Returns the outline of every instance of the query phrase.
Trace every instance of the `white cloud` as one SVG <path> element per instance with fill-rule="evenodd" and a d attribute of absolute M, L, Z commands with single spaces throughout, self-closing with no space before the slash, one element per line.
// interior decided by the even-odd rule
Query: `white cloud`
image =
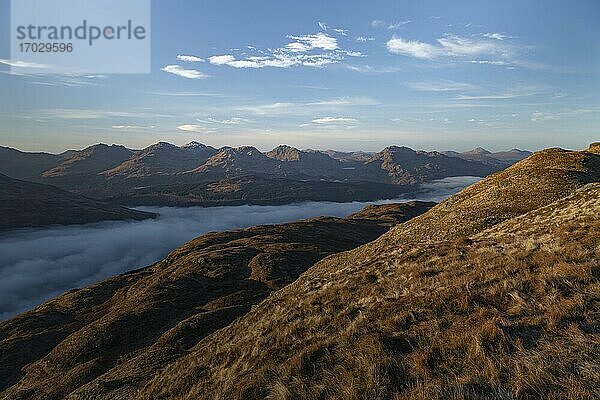
<path fill-rule="evenodd" d="M 255 106 L 244 106 L 239 108 L 240 111 L 248 112 L 254 114 L 261 115 L 265 115 L 275 113 L 284 113 L 288 112 L 294 105 L 294 103 L 277 102 L 277 103 L 268 104 Z"/>
<path fill-rule="evenodd" d="M 235 61 L 235 57 L 232 55 L 220 55 L 216 56 L 212 56 L 208 59 L 211 64 L 218 65 L 226 65 L 231 62 Z"/>
<path fill-rule="evenodd" d="M 112 129 L 125 130 L 136 130 L 149 129 L 153 129 L 156 127 L 153 125 L 149 126 L 131 125 L 114 125 L 113 124 Z"/>
<path fill-rule="evenodd" d="M 182 131 L 200 133 L 212 133 L 216 131 L 214 128 L 208 128 L 202 125 L 196 124 L 186 124 L 179 126 L 176 128 Z"/>
<path fill-rule="evenodd" d="M 373 41 L 376 39 L 372 37 L 370 37 L 358 36 L 356 39 L 357 42 L 364 42 Z"/>
<path fill-rule="evenodd" d="M 337 33 L 343 36 L 347 36 L 349 30 L 337 28 L 333 28 L 327 24 L 323 22 L 318 22 L 319 27 L 324 31 L 332 31 Z"/>
<path fill-rule="evenodd" d="M 337 39 L 321 32 L 317 33 L 317 34 L 297 36 L 290 35 L 286 36 L 290 39 L 295 40 L 308 46 L 312 49 L 317 48 L 325 50 L 334 50 L 338 49 Z"/>
<path fill-rule="evenodd" d="M 475 40 L 461 37 L 454 35 L 449 35 L 445 37 L 437 40 L 442 46 L 445 51 L 448 55 L 462 55 L 485 54 L 501 54 L 506 51 L 504 47 L 494 42 L 482 40 Z"/>
<path fill-rule="evenodd" d="M 260 115 L 295 114 L 302 114 L 313 113 L 316 108 L 324 108 L 328 110 L 333 109 L 339 109 L 347 107 L 360 106 L 372 106 L 382 104 L 374 98 L 359 96 L 350 97 L 339 97 L 331 99 L 325 99 L 308 102 L 297 103 L 281 102 L 255 106 L 256 105 L 239 107 L 239 111 Z"/>
<path fill-rule="evenodd" d="M 28 68 L 43 69 L 50 68 L 50 66 L 45 64 L 42 64 L 27 62 L 16 60 L 0 59 L 0 64 L 9 65 L 7 66 L 18 68 Z"/>
<path fill-rule="evenodd" d="M 209 117 L 204 120 L 198 119 L 196 120 L 201 123 L 210 124 L 235 125 L 240 125 L 248 123 L 251 123 L 252 121 L 248 119 L 239 117 L 232 117 L 228 119 L 226 119 L 220 120 L 213 117 Z"/>
<path fill-rule="evenodd" d="M 348 57 L 365 57 L 363 53 L 351 50 L 341 49 L 336 38 L 323 32 L 319 32 L 315 34 L 299 35 L 288 35 L 287 39 L 293 40 L 281 47 L 265 49 L 259 49 L 253 46 L 245 46 L 250 53 L 244 51 L 238 56 L 230 54 L 213 55 L 207 59 L 212 65 L 229 66 L 235 68 L 252 68 L 256 69 L 268 67 L 281 68 L 287 68 L 295 66 L 320 67 L 340 62 Z M 345 30 L 332 28 L 324 23 L 320 23 L 321 28 L 345 35 Z"/>
<path fill-rule="evenodd" d="M 287 49 L 293 52 L 305 52 L 311 50 L 310 46 L 304 43 L 297 42 L 293 42 L 286 45 L 286 49 Z"/>
<path fill-rule="evenodd" d="M 372 98 L 368 97 L 362 97 L 340 97 L 332 99 L 322 100 L 306 103 L 305 104 L 309 106 L 361 106 L 378 105 L 382 103 Z"/>
<path fill-rule="evenodd" d="M 427 43 L 416 41 L 404 40 L 403 38 L 395 36 L 387 42 L 386 47 L 390 53 L 404 55 L 424 59 L 430 59 L 439 56 L 441 52 L 440 48 Z"/>
<path fill-rule="evenodd" d="M 484 64 L 488 65 L 505 66 L 511 65 L 511 63 L 505 61 L 493 60 L 470 60 L 469 62 L 473 64 Z"/>
<path fill-rule="evenodd" d="M 358 123 L 358 120 L 354 118 L 340 117 L 320 117 L 322 118 L 317 118 L 312 120 L 313 123 L 318 124 L 354 124 Z"/>
<path fill-rule="evenodd" d="M 386 66 L 382 67 L 367 65 L 347 65 L 347 69 L 357 72 L 367 74 L 393 73 L 401 70 L 401 68 L 399 67 Z"/>
<path fill-rule="evenodd" d="M 203 73 L 197 70 L 191 69 L 185 69 L 178 65 L 167 65 L 161 69 L 162 71 L 176 75 L 182 77 L 189 79 L 203 79 L 209 77 L 209 75 Z"/>
<path fill-rule="evenodd" d="M 501 33 L 484 33 L 483 36 L 490 39 L 500 40 L 501 41 L 507 39 L 513 38 L 512 36 L 508 36 Z"/>
<path fill-rule="evenodd" d="M 474 60 L 474 63 L 500 65 L 513 57 L 516 47 L 502 43 L 494 39 L 468 38 L 448 34 L 443 37 L 436 40 L 437 44 L 432 44 L 424 42 L 408 40 L 394 35 L 387 43 L 387 48 L 390 53 L 403 55 L 423 59 L 431 59 L 441 57 L 458 57 L 482 55 L 483 56 L 493 56 L 499 58 L 499 61 L 479 60 Z"/>
<path fill-rule="evenodd" d="M 188 62 L 204 62 L 205 60 L 199 57 L 191 55 L 177 55 L 177 59 L 181 61 Z"/>
<path fill-rule="evenodd" d="M 344 55 L 353 56 L 360 56 L 357 54 L 340 52 L 320 54 L 306 54 L 304 49 L 306 45 L 302 43 L 288 44 L 292 49 L 287 47 L 273 50 L 272 56 L 254 56 L 243 59 L 237 59 L 232 55 L 223 55 L 213 56 L 209 58 L 209 62 L 215 65 L 225 65 L 236 68 L 262 68 L 266 67 L 285 68 L 301 65 L 311 67 L 322 67 L 329 64 L 336 63 L 342 60 Z"/>
<path fill-rule="evenodd" d="M 504 92 L 500 93 L 496 93 L 479 95 L 460 95 L 456 96 L 456 100 L 493 100 L 512 99 L 516 98 L 532 96 L 544 93 L 544 89 L 538 88 L 527 88 L 523 89 L 517 89 Z"/>
<path fill-rule="evenodd" d="M 391 23 L 387 28 L 389 30 L 397 30 L 412 22 L 413 21 L 407 20 L 405 21 L 400 21 L 395 23 Z"/>

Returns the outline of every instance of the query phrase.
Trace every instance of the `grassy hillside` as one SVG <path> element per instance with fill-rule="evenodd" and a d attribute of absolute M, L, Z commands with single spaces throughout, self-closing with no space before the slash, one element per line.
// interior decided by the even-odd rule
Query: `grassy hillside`
<path fill-rule="evenodd" d="M 188 355 L 159 373 L 141 391 L 138 398 L 281 399 L 309 398 L 357 399 L 590 398 L 597 398 L 600 385 L 599 277 L 600 221 L 600 187 L 599 183 L 599 156 L 591 152 L 548 151 L 541 152 L 500 174 L 491 177 L 453 197 L 423 215 L 398 226 L 378 240 L 352 251 L 332 256 L 316 264 L 292 284 L 270 296 L 252 312 L 199 343 Z"/>
<path fill-rule="evenodd" d="M 394 225 L 420 214 L 431 208 L 435 204 L 415 202 L 406 204 L 371 207 L 347 219 L 319 218 L 284 225 L 262 226 L 230 232 L 206 234 L 182 246 L 156 265 L 113 278 L 88 288 L 67 293 L 11 320 L 0 323 L 0 386 L 0 398 L 15 399 L 61 399 L 70 393 L 76 398 L 129 398 L 160 369 L 187 353 L 197 342 L 243 315 L 272 292 L 290 283 L 317 261 L 331 254 L 348 250 L 375 239 Z"/>
<path fill-rule="evenodd" d="M 597 144 L 582 152 L 549 149 L 535 154 L 503 172 L 488 177 L 418 216 L 420 207 L 368 209 L 343 220 L 325 219 L 204 236 L 182 247 L 156 265 L 56 299 L 32 311 L 0 325 L 6 380 L 10 382 L 0 396 L 4 399 L 380 399 L 597 399 L 600 395 L 600 149 Z M 351 251 L 353 246 L 368 241 L 364 226 L 378 227 L 383 222 L 386 226 L 404 220 L 382 236 Z"/>

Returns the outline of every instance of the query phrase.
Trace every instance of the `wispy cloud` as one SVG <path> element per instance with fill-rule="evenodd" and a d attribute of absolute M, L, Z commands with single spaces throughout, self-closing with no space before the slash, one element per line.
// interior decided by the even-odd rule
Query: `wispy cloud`
<path fill-rule="evenodd" d="M 373 41 L 376 39 L 372 37 L 359 36 L 354 39 L 358 42 L 366 42 Z"/>
<path fill-rule="evenodd" d="M 204 79 L 209 77 L 209 75 L 203 73 L 197 70 L 193 69 L 185 69 L 178 65 L 167 65 L 161 69 L 162 71 L 176 75 L 184 78 L 191 79 Z"/>
<path fill-rule="evenodd" d="M 140 130 L 153 129 L 157 126 L 152 125 L 148 126 L 134 125 L 114 125 L 113 124 L 112 129 L 123 130 Z"/>
<path fill-rule="evenodd" d="M 348 57 L 363 57 L 362 53 L 357 51 L 341 49 L 336 37 L 324 32 L 319 32 L 314 34 L 298 35 L 287 35 L 288 43 L 280 47 L 272 49 L 259 49 L 253 46 L 246 46 L 246 50 L 242 51 L 239 56 L 232 54 L 219 54 L 208 57 L 208 61 L 213 65 L 226 66 L 237 68 L 251 68 L 256 69 L 269 67 L 280 68 L 287 68 L 295 66 L 318 67 L 323 67 L 330 64 L 338 63 Z M 320 27 L 340 35 L 345 35 L 345 31 L 332 28 L 322 22 Z"/>
<path fill-rule="evenodd" d="M 216 132 L 216 128 L 210 128 L 203 125 L 197 124 L 185 124 L 177 127 L 177 129 L 183 131 L 187 132 L 204 133 L 212 133 Z"/>
<path fill-rule="evenodd" d="M 537 111 L 533 112 L 531 116 L 531 121 L 535 122 L 554 121 L 562 119 L 562 117 L 567 117 L 580 116 L 586 114 L 594 114 L 600 116 L 600 107 L 591 107 L 589 108 L 565 109 L 558 111 L 545 111 L 547 112 Z"/>
<path fill-rule="evenodd" d="M 151 92 L 146 92 L 147 94 L 160 96 L 181 97 L 217 97 L 222 96 L 221 94 L 212 92 L 187 92 L 175 91 L 171 92 L 167 91 L 149 91 Z"/>
<path fill-rule="evenodd" d="M 509 36 L 501 33 L 496 33 L 492 32 L 490 33 L 485 33 L 481 36 L 491 39 L 500 40 L 500 41 L 513 38 L 513 36 Z"/>
<path fill-rule="evenodd" d="M 373 106 L 381 104 L 378 100 L 368 97 L 355 96 L 353 97 L 340 97 L 329 99 L 322 99 L 313 101 L 292 103 L 293 102 L 280 102 L 262 105 L 254 105 L 239 107 L 238 110 L 244 112 L 259 115 L 295 114 L 302 114 L 313 113 L 319 109 L 343 109 L 348 107 L 361 106 Z"/>
<path fill-rule="evenodd" d="M 188 62 L 204 62 L 205 60 L 199 57 L 192 55 L 177 55 L 177 59 L 181 61 Z"/>
<path fill-rule="evenodd" d="M 478 37 L 467 38 L 451 34 L 446 34 L 445 36 L 437 39 L 435 44 L 428 43 L 415 40 L 408 40 L 398 36 L 393 36 L 387 43 L 387 48 L 390 53 L 422 59 L 432 59 L 442 57 L 469 57 L 479 56 L 494 57 L 498 60 L 482 60 L 482 63 L 493 63 L 506 62 L 512 59 L 516 50 L 515 46 L 505 44 L 498 40 Z M 479 63 L 478 59 L 469 61 Z"/>
<path fill-rule="evenodd" d="M 392 73 L 400 71 L 401 69 L 400 67 L 388 66 L 372 66 L 367 64 L 365 65 L 348 65 L 346 66 L 349 70 L 365 74 L 377 74 Z"/>
<path fill-rule="evenodd" d="M 433 45 L 419 41 L 409 40 L 394 36 L 393 38 L 388 41 L 386 45 L 387 49 L 390 53 L 425 59 L 431 59 L 440 56 L 442 53 L 442 49 L 438 46 Z"/>
<path fill-rule="evenodd" d="M 232 125 L 240 125 L 249 123 L 253 122 L 252 120 L 245 118 L 237 117 L 233 117 L 226 119 L 218 119 L 213 117 L 209 117 L 205 119 L 197 119 L 197 122 L 208 124 Z"/>
<path fill-rule="evenodd" d="M 141 118 L 145 119 L 154 118 L 167 118 L 172 116 L 170 115 L 146 112 L 118 111 L 99 110 L 91 109 L 75 109 L 56 108 L 52 109 L 42 109 L 34 110 L 35 117 L 44 120 L 53 119 L 76 120 L 114 118 Z"/>
<path fill-rule="evenodd" d="M 305 103 L 306 105 L 311 106 L 362 106 L 377 105 L 381 104 L 379 101 L 369 97 L 362 97 L 340 97 L 332 99 L 319 100 L 312 102 Z"/>
<path fill-rule="evenodd" d="M 329 116 L 327 117 L 323 117 L 317 118 L 312 120 L 313 123 L 318 124 L 345 124 L 343 125 L 350 124 L 354 124 L 358 123 L 358 120 L 354 118 L 342 117 L 333 117 Z"/>
<path fill-rule="evenodd" d="M 347 36 L 348 32 L 350 32 L 346 29 L 336 28 L 330 27 L 327 23 L 323 22 L 319 21 L 321 22 L 318 22 L 319 27 L 324 31 L 332 31 L 337 33 L 343 36 Z"/>
<path fill-rule="evenodd" d="M 400 21 L 393 23 L 389 24 L 387 28 L 389 30 L 396 30 L 400 29 L 409 24 L 413 21 L 409 20 L 406 20 L 404 21 Z"/>
<path fill-rule="evenodd" d="M 49 65 L 29 62 L 20 61 L 18 60 L 0 59 L 0 64 L 7 65 L 11 67 L 18 68 L 24 68 L 45 69 L 49 68 L 51 67 Z"/>
<path fill-rule="evenodd" d="M 100 81 L 108 77 L 105 75 L 86 75 L 64 74 L 46 74 L 42 75 L 33 75 L 34 80 L 28 82 L 29 84 L 47 86 L 81 87 L 85 87 L 98 86 Z"/>
<path fill-rule="evenodd" d="M 440 92 L 459 91 L 468 91 L 481 90 L 480 86 L 471 84 L 469 83 L 452 81 L 450 80 L 437 80 L 433 81 L 427 81 L 413 82 L 406 84 L 411 88 L 415 90 L 422 91 Z"/>
<path fill-rule="evenodd" d="M 398 30 L 404 28 L 404 27 L 412 22 L 411 20 L 403 20 L 392 22 L 387 22 L 383 20 L 377 19 L 371 21 L 371 26 L 376 29 L 382 29 L 384 28 L 391 31 L 394 30 Z"/>
<path fill-rule="evenodd" d="M 258 115 L 265 115 L 275 113 L 284 113 L 288 112 L 294 105 L 294 103 L 280 102 L 274 103 L 261 105 L 249 106 L 243 106 L 238 108 L 238 110 Z"/>

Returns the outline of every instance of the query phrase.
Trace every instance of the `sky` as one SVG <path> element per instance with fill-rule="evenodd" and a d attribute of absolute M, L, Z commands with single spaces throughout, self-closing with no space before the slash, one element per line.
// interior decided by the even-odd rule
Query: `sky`
<path fill-rule="evenodd" d="M 107 75 L 35 75 L 10 73 L 10 66 L 20 61 L 10 58 L 8 0 L 0 0 L 0 109 L 0 144 L 28 151 L 58 152 L 102 142 L 140 149 L 160 140 L 182 145 L 193 140 L 217 147 L 251 145 L 266 151 L 281 143 L 303 148 L 376 151 L 393 144 L 428 150 L 466 150 L 480 145 L 495 152 L 516 147 L 531 150 L 554 146 L 579 149 L 600 138 L 600 2 L 592 0 L 568 1 L 402 1 L 306 0 L 301 2 L 224 0 L 218 1 L 152 0 L 151 74 Z"/>

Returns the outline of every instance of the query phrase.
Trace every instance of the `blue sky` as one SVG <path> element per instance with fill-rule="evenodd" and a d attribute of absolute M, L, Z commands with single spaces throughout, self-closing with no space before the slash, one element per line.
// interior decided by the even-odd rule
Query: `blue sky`
<path fill-rule="evenodd" d="M 1 0 L 0 27 L 3 32 L 0 41 L 0 144 L 27 150 L 61 151 L 101 142 L 141 148 L 161 140 L 181 145 L 194 140 L 215 146 L 248 144 L 266 150 L 283 143 L 303 148 L 375 151 L 392 144 L 430 150 L 466 150 L 480 145 L 495 151 L 516 147 L 534 150 L 551 146 L 582 148 L 600 137 L 600 1 L 325 1 L 281 2 L 157 0 L 152 2 L 152 74 L 78 76 L 9 74 L 9 65 L 20 60 L 10 59 L 8 1 Z"/>

